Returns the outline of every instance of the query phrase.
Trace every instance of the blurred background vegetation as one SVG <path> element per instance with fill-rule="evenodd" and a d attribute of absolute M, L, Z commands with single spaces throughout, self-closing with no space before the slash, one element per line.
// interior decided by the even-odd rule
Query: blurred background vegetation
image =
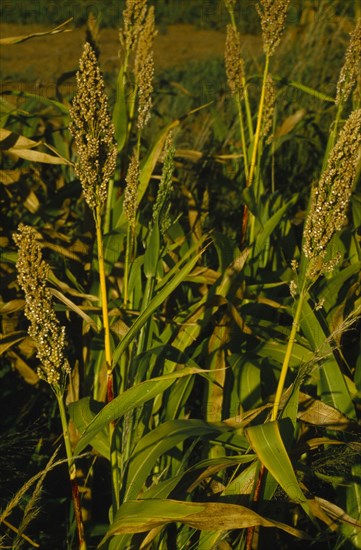
<path fill-rule="evenodd" d="M 124 6 L 124 0 L 72 0 L 63 0 L 59 2 L 52 0 L 39 0 L 35 3 L 31 0 L 3 0 L 0 7 L 1 22 L 8 23 L 28 24 L 32 23 L 45 24 L 58 24 L 73 16 L 76 27 L 84 25 L 90 12 L 100 19 L 101 26 L 108 27 L 118 27 L 121 23 L 121 16 Z M 161 30 L 163 25 L 184 23 L 195 25 L 199 27 L 223 30 L 228 21 L 227 11 L 222 0 L 156 0 L 152 3 L 156 9 L 156 23 Z M 236 7 L 235 11 L 236 21 L 241 32 L 259 33 L 259 22 L 253 0 L 242 0 Z M 309 10 L 321 11 L 323 4 L 331 3 L 326 0 L 293 0 L 289 10 L 287 23 L 297 25 L 302 23 L 302 15 Z M 355 12 L 360 11 L 360 4 L 358 0 L 331 0 L 336 15 L 342 15 L 353 16 Z"/>

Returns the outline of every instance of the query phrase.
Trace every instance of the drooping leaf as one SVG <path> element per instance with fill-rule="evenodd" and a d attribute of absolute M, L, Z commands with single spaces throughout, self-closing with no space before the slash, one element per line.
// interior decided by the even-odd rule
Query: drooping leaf
<path fill-rule="evenodd" d="M 0 39 L 0 45 L 10 45 L 19 43 L 34 38 L 48 35 L 55 34 L 62 32 L 69 32 L 72 30 L 63 28 L 74 18 L 71 18 L 52 29 L 47 31 L 32 33 L 28 35 L 24 35 L 13 37 L 6 37 Z"/>
<path fill-rule="evenodd" d="M 37 373 L 30 367 L 22 357 L 15 352 L 16 351 L 11 350 L 8 354 L 12 361 L 12 365 L 27 384 L 31 385 L 35 385 L 39 383 L 39 377 Z"/>
<path fill-rule="evenodd" d="M 35 147 L 41 144 L 25 137 L 5 129 L 1 127 L 0 132 L 0 149 L 6 153 L 13 155 L 18 158 L 35 162 L 39 162 L 49 164 L 61 164 L 70 165 L 71 163 L 67 160 L 59 155 L 55 156 L 45 153 L 32 150 Z"/>
<path fill-rule="evenodd" d="M 52 294 L 78 315 L 97 332 L 99 330 L 96 324 L 90 316 L 85 313 L 82 308 L 76 305 L 73 301 L 68 298 L 61 292 L 53 288 L 50 288 Z"/>
<path fill-rule="evenodd" d="M 61 112 L 64 115 L 68 115 L 69 111 L 68 107 L 64 104 L 58 101 L 51 99 L 44 95 L 41 95 L 25 91 L 11 90 L 7 91 L 3 91 L 4 95 L 8 95 L 27 99 L 36 101 L 37 102 L 56 109 L 56 110 Z"/>
<path fill-rule="evenodd" d="M 317 426 L 322 426 L 334 430 L 338 430 L 342 431 L 348 428 L 352 429 L 353 424 L 347 417 L 331 406 L 319 400 L 317 400 L 308 395 L 301 393 L 300 396 L 300 410 L 297 417 L 304 422 Z M 353 427 L 357 427 L 355 423 Z"/>
<path fill-rule="evenodd" d="M 268 519 L 245 507 L 238 505 L 212 502 L 202 503 L 155 499 L 153 500 L 140 500 L 123 503 L 120 507 L 109 530 L 101 543 L 102 544 L 113 535 L 125 533 L 137 533 L 147 531 L 156 527 L 160 527 L 171 522 L 181 522 L 196 529 L 213 531 L 218 530 L 241 529 L 259 525 L 265 527 L 278 528 L 300 539 L 312 540 L 307 534 L 283 523 Z"/>

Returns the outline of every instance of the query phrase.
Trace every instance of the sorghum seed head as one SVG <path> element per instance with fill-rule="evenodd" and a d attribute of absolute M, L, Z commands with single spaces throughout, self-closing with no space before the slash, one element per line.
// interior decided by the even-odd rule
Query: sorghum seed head
<path fill-rule="evenodd" d="M 266 80 L 265 95 L 265 99 L 263 115 L 263 125 L 262 132 L 263 138 L 267 136 L 272 127 L 275 108 L 276 94 L 274 83 L 271 75 L 269 73 Z M 267 141 L 271 141 L 272 137 L 271 135 Z"/>
<path fill-rule="evenodd" d="M 136 44 L 139 36 L 142 31 L 147 10 L 147 0 L 126 0 L 126 6 L 123 12 L 123 16 L 124 28 L 120 30 L 119 36 L 122 47 L 129 53 L 134 50 Z"/>
<path fill-rule="evenodd" d="M 236 2 L 236 0 L 224 0 L 224 2 L 226 7 L 229 11 L 233 10 L 234 6 Z"/>
<path fill-rule="evenodd" d="M 116 166 L 117 148 L 114 136 L 115 130 L 109 114 L 108 101 L 105 93 L 103 79 L 94 52 L 89 43 L 85 43 L 83 52 L 79 64 L 79 70 L 77 74 L 77 93 L 74 98 L 72 106 L 69 112 L 72 119 L 70 130 L 74 138 L 78 155 L 78 159 L 75 165 L 75 171 L 81 182 L 85 199 L 91 209 L 103 206 L 106 200 L 108 183 L 114 172 Z"/>
<path fill-rule="evenodd" d="M 292 279 L 290 282 L 289 286 L 290 290 L 290 293 L 293 298 L 295 298 L 297 294 L 297 290 L 298 286 L 296 281 Z"/>
<path fill-rule="evenodd" d="M 126 186 L 124 194 L 123 208 L 131 228 L 134 232 L 136 224 L 137 202 L 138 189 L 139 181 L 139 160 L 137 154 L 133 153 L 128 169 L 126 179 Z"/>
<path fill-rule="evenodd" d="M 334 234 L 344 226 L 347 220 L 346 214 L 360 158 L 361 144 L 361 108 L 351 114 L 345 124 L 333 149 L 330 154 L 326 168 L 318 182 L 312 191 L 309 212 L 305 222 L 303 252 L 309 260 L 309 264 L 307 276 L 312 280 L 327 269 L 334 268 L 335 264 L 334 259 L 325 263 L 327 248 Z"/>
<path fill-rule="evenodd" d="M 260 0 L 260 3 L 256 6 L 261 22 L 263 42 L 263 48 L 266 55 L 272 56 L 280 42 L 284 30 L 288 7 L 290 0 Z"/>
<path fill-rule="evenodd" d="M 37 233 L 34 228 L 20 224 L 18 228 L 18 233 L 14 234 L 13 238 L 18 247 L 18 260 L 16 265 L 18 273 L 18 281 L 25 294 L 25 314 L 30 322 L 29 333 L 37 347 L 37 356 L 41 363 L 38 369 L 38 376 L 47 382 L 55 389 L 61 389 L 67 376 L 70 372 L 70 366 L 65 356 L 66 341 L 65 328 L 61 326 L 56 316 L 52 301 L 50 289 L 46 286 L 46 281 L 49 271 L 49 266 L 42 258 L 41 247 L 37 239 Z"/>
<path fill-rule="evenodd" d="M 361 19 L 359 19 L 355 29 L 351 34 L 351 38 L 348 47 L 346 51 L 344 64 L 340 72 L 339 80 L 337 84 L 336 105 L 343 104 L 347 101 L 358 78 L 361 73 Z"/>
<path fill-rule="evenodd" d="M 159 186 L 155 203 L 153 209 L 153 223 L 156 223 L 158 219 L 160 223 L 160 229 L 163 236 L 164 237 L 171 223 L 170 216 L 170 209 L 171 205 L 170 198 L 173 186 L 174 158 L 175 150 L 172 139 L 173 137 L 171 132 L 167 137 L 164 148 L 164 161 L 161 179 Z"/>
<path fill-rule="evenodd" d="M 227 27 L 226 39 L 225 56 L 225 62 L 228 85 L 232 95 L 243 92 L 244 65 L 244 62 L 241 55 L 241 38 L 239 33 L 230 23 Z"/>
<path fill-rule="evenodd" d="M 297 270 L 299 265 L 297 260 L 296 259 L 292 259 L 291 262 L 291 268 L 295 273 Z"/>
<path fill-rule="evenodd" d="M 139 129 L 143 129 L 149 120 L 152 103 L 151 99 L 151 95 L 153 91 L 154 61 L 153 42 L 156 35 L 154 13 L 154 8 L 152 5 L 147 12 L 145 23 L 140 35 L 139 35 L 135 60 L 134 67 L 135 80 L 138 91 L 138 118 L 137 125 Z"/>

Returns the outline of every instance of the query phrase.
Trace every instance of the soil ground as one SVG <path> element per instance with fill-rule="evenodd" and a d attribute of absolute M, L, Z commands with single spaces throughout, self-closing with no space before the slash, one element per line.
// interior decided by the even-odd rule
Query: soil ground
<path fill-rule="evenodd" d="M 29 90 L 29 86 L 34 85 L 38 87 L 52 86 L 62 74 L 77 69 L 78 63 L 85 37 L 85 28 L 75 28 L 70 31 L 48 36 L 33 38 L 22 43 L 6 46 L 2 45 L 0 49 L 0 68 L 2 84 L 8 89 L 12 83 L 12 89 Z M 224 54 L 225 33 L 214 30 L 200 29 L 191 25 L 180 24 L 168 26 L 164 31 L 159 32 L 155 40 L 155 65 L 158 72 L 174 66 L 178 67 L 186 64 L 193 60 L 199 61 L 217 57 L 222 58 Z M 119 44 L 118 29 L 101 29 L 99 39 L 101 55 L 100 62 L 102 70 L 106 73 L 117 73 Z M 39 25 L 30 25 L 0 24 L 0 31 L 1 37 L 19 36 L 50 29 Z M 261 51 L 261 45 L 260 38 L 254 35 L 243 35 L 243 53 L 245 57 L 252 55 L 257 56 Z"/>

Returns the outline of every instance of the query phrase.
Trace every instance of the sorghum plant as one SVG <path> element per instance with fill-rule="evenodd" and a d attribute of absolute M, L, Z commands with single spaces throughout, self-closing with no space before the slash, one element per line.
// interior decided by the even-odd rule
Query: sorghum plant
<path fill-rule="evenodd" d="M 102 214 L 107 199 L 109 182 L 114 172 L 116 166 L 117 148 L 114 138 L 114 127 L 108 111 L 108 103 L 104 88 L 104 82 L 94 52 L 89 43 L 85 43 L 77 75 L 77 92 L 70 110 L 70 115 L 72 119 L 70 130 L 73 134 L 77 151 L 77 160 L 75 164 L 75 171 L 81 182 L 85 199 L 92 211 L 95 219 L 98 253 L 101 294 L 101 303 L 103 315 L 105 346 L 105 357 L 108 375 L 108 399 L 112 396 L 110 335 L 104 262 L 102 230 Z"/>
<path fill-rule="evenodd" d="M 61 326 L 56 316 L 50 289 L 47 285 L 46 281 L 49 274 L 49 266 L 42 258 L 41 247 L 37 238 L 37 233 L 34 228 L 21 224 L 18 229 L 18 233 L 14 234 L 14 240 L 18 247 L 18 259 L 17 263 L 18 281 L 25 295 L 25 314 L 30 322 L 29 334 L 36 344 L 37 350 L 37 357 L 40 362 L 38 369 L 38 376 L 48 383 L 52 389 L 56 397 L 59 409 L 68 463 L 69 475 L 72 489 L 72 493 L 80 550 L 86 549 L 79 493 L 76 477 L 76 468 L 72 453 L 68 429 L 68 423 L 63 399 L 66 382 L 71 372 L 70 366 L 66 356 L 66 342 L 65 327 Z"/>
<path fill-rule="evenodd" d="M 360 157 L 361 139 L 361 109 L 351 113 L 345 124 L 337 142 L 330 154 L 326 169 L 312 190 L 309 209 L 304 228 L 303 237 L 303 251 L 306 261 L 306 266 L 300 276 L 299 283 L 299 295 L 288 345 L 282 368 L 272 412 L 272 421 L 277 418 L 279 407 L 296 333 L 298 329 L 304 301 L 308 294 L 310 288 L 323 273 L 333 270 L 339 259 L 337 256 L 326 261 L 325 257 L 329 250 L 329 245 L 336 232 L 341 230 L 347 220 L 346 215 Z M 294 280 L 291 292 L 296 293 Z"/>
<path fill-rule="evenodd" d="M 78 157 L 75 166 L 75 171 L 81 182 L 85 199 L 93 213 L 96 229 L 97 247 L 100 287 L 100 299 L 103 320 L 105 359 L 107 376 L 106 393 L 108 402 L 114 398 L 114 387 L 112 371 L 112 361 L 108 304 L 108 298 L 105 269 L 102 221 L 102 216 L 108 193 L 108 186 L 116 167 L 117 147 L 114 136 L 114 127 L 109 114 L 107 97 L 105 93 L 103 80 L 95 54 L 89 43 L 85 43 L 77 75 L 77 92 L 70 110 L 72 121 L 70 129 L 74 137 Z M 118 485 L 118 470 L 114 458 L 112 472 L 114 485 Z M 109 428 L 111 441 L 114 436 L 115 426 L 111 423 Z M 116 496 L 118 491 L 113 491 L 114 508 L 117 506 Z"/>
<path fill-rule="evenodd" d="M 257 7 L 261 23 L 265 61 L 255 129 L 253 123 L 250 111 L 244 67 L 240 49 L 240 36 L 236 26 L 234 15 L 234 6 L 232 2 L 226 2 L 226 6 L 229 12 L 232 24 L 228 25 L 225 56 L 228 84 L 237 106 L 244 163 L 245 184 L 246 188 L 250 188 L 256 202 L 260 199 L 262 189 L 260 183 L 259 164 L 262 150 L 261 143 L 262 138 L 267 132 L 272 122 L 275 97 L 274 87 L 269 72 L 270 59 L 274 54 L 281 40 L 284 30 L 290 0 L 278 0 L 274 2 L 270 0 L 261 0 Z M 243 214 L 242 233 L 242 241 L 244 244 L 248 226 L 249 208 L 245 205 Z M 255 236 L 255 216 L 251 213 L 248 239 L 248 243 L 253 243 Z M 248 136 L 250 146 L 248 149 L 245 131 L 245 125 L 243 121 L 242 101 L 244 101 L 247 118 Z"/>

